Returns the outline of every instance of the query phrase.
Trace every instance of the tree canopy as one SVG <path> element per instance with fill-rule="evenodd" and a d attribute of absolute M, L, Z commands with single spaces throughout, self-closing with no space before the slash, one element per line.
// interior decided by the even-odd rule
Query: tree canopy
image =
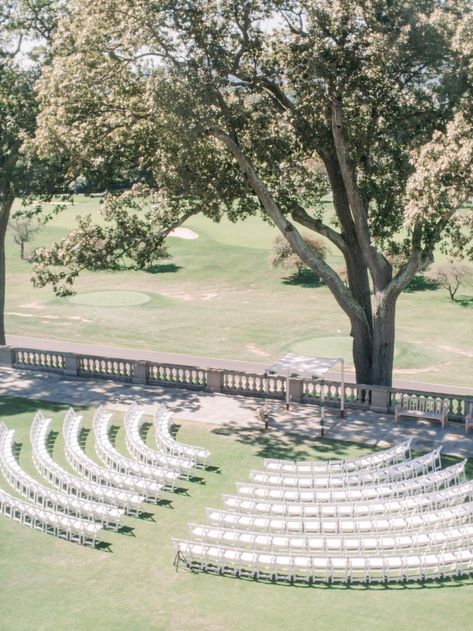
<path fill-rule="evenodd" d="M 21 198 L 31 213 L 39 214 L 41 207 L 40 198 L 49 199 L 53 193 L 62 192 L 64 177 L 63 160 L 54 155 L 40 158 L 36 152 L 25 147 L 25 142 L 34 136 L 38 111 L 38 105 L 35 92 L 35 85 L 44 64 L 48 63 L 48 44 L 55 29 L 58 3 L 53 0 L 8 0 L 0 5 L 0 344 L 5 344 L 4 317 L 5 291 L 5 235 L 14 199 Z"/>
<path fill-rule="evenodd" d="M 415 274 L 432 261 L 435 248 L 444 239 L 445 247 L 471 253 L 472 215 L 461 208 L 473 192 L 473 116 L 471 94 L 473 83 L 472 0 L 194 0 L 70 0 L 68 13 L 60 20 L 53 48 L 53 61 L 39 81 L 41 111 L 35 145 L 46 155 L 64 156 L 74 173 L 110 165 L 136 169 L 146 189 L 159 197 L 160 210 L 151 237 L 164 237 L 171 225 L 199 211 L 217 221 L 225 213 L 233 222 L 258 212 L 275 225 L 301 259 L 322 278 L 350 320 L 357 382 L 390 385 L 392 376 L 396 299 Z M 302 227 L 322 236 L 345 257 L 347 279 L 343 278 L 303 240 Z M 54 249 L 43 251 L 36 265 L 45 282 L 59 282 L 66 278 L 41 265 L 54 262 Z M 327 216 L 320 198 L 331 192 L 336 217 Z M 401 255 L 406 263 L 394 271 L 388 257 Z M 135 244 L 147 241 L 138 229 Z M 72 281 L 79 268 L 71 259 Z"/>

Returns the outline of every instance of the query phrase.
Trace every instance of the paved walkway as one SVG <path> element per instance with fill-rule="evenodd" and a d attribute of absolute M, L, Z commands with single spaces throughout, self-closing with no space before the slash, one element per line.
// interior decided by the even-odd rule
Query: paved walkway
<path fill-rule="evenodd" d="M 0 368 L 0 394 L 78 405 L 96 405 L 104 403 L 111 409 L 124 410 L 133 400 L 144 406 L 147 412 L 152 412 L 159 403 L 164 403 L 173 411 L 178 422 L 193 421 L 227 428 L 230 433 L 246 428 L 260 427 L 262 423 L 256 420 L 255 409 L 263 404 L 260 399 L 167 388 L 120 383 L 110 380 L 94 380 L 86 378 L 66 378 L 61 375 L 49 373 Z M 348 409 L 344 419 L 340 419 L 335 409 L 327 408 L 325 435 L 329 438 L 387 447 L 408 437 L 414 437 L 414 448 L 427 449 L 442 444 L 444 454 L 473 457 L 473 432 L 465 437 L 463 424 L 451 422 L 444 431 L 439 424 L 407 419 L 394 425 L 392 415 L 380 415 L 373 412 Z M 289 412 L 285 410 L 284 403 L 277 401 L 269 401 L 268 405 L 271 416 L 270 429 L 274 434 L 287 433 L 318 437 L 320 433 L 320 407 L 311 405 L 292 404 Z"/>

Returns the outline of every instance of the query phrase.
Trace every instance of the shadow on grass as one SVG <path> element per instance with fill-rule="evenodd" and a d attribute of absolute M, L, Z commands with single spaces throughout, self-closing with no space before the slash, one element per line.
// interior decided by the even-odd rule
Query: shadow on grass
<path fill-rule="evenodd" d="M 0 398 L 0 418 L 11 416 L 14 428 L 14 416 L 17 415 L 30 412 L 35 413 L 41 408 L 53 412 L 58 412 L 67 411 L 71 405 L 67 404 L 61 404 L 38 400 L 6 395 L 2 395 Z"/>
<path fill-rule="evenodd" d="M 46 441 L 46 449 L 49 455 L 53 457 L 54 448 L 59 432 L 57 431 L 52 430 L 48 433 Z"/>
<path fill-rule="evenodd" d="M 155 522 L 154 514 L 146 511 L 140 511 L 137 516 L 137 518 L 142 520 L 147 521 Z"/>
<path fill-rule="evenodd" d="M 182 487 L 177 487 L 173 489 L 173 492 L 178 495 L 184 496 L 188 496 L 190 497 L 188 490 L 188 488 Z"/>
<path fill-rule="evenodd" d="M 207 483 L 205 479 L 203 477 L 199 476 L 193 476 L 189 477 L 189 482 L 190 482 L 202 485 L 206 485 Z"/>
<path fill-rule="evenodd" d="M 456 303 L 463 307 L 473 307 L 473 296 L 468 296 L 460 295 L 462 296 L 458 296 L 455 300 Z"/>
<path fill-rule="evenodd" d="M 90 428 L 81 427 L 78 439 L 80 447 L 85 451 L 87 440 L 88 435 L 90 434 L 91 430 Z"/>
<path fill-rule="evenodd" d="M 166 273 L 174 273 L 183 268 L 173 263 L 169 263 L 167 264 L 152 265 L 144 269 L 144 271 L 151 274 Z"/>
<path fill-rule="evenodd" d="M 410 282 L 407 286 L 404 291 L 407 293 L 412 293 L 422 291 L 432 291 L 437 290 L 439 286 L 437 282 L 422 275 L 416 275 Z"/>
<path fill-rule="evenodd" d="M 111 444 L 115 447 L 116 437 L 120 428 L 120 426 L 115 425 L 111 425 L 109 429 L 109 436 Z"/>
<path fill-rule="evenodd" d="M 218 466 L 212 465 L 208 465 L 205 470 L 208 472 L 210 472 L 218 474 L 222 474 L 222 471 L 220 467 Z"/>
<path fill-rule="evenodd" d="M 21 450 L 23 446 L 23 443 L 17 442 L 15 441 L 12 446 L 12 453 L 14 457 L 18 462 Z"/>
<path fill-rule="evenodd" d="M 134 533 L 135 528 L 128 526 L 124 525 L 120 527 L 119 528 L 117 532 L 120 534 L 136 538 L 136 536 Z"/>
<path fill-rule="evenodd" d="M 111 553 L 113 553 L 113 550 L 111 548 L 111 544 L 110 542 L 102 541 L 97 541 L 95 545 L 95 549 L 101 551 Z"/>
<path fill-rule="evenodd" d="M 344 583 L 334 583 L 321 580 L 308 582 L 300 580 L 296 582 L 289 580 L 282 580 L 277 581 L 273 578 L 267 577 L 256 578 L 256 576 L 245 575 L 241 576 L 221 573 L 218 570 L 214 571 L 188 566 L 181 560 L 175 561 L 176 572 L 184 571 L 194 574 L 208 574 L 225 580 L 232 579 L 238 581 L 256 583 L 269 586 L 273 588 L 310 589 L 337 591 L 352 591 L 367 592 L 382 591 L 386 592 L 405 591 L 413 591 L 450 588 L 472 587 L 473 583 L 472 578 L 468 576 L 459 577 L 433 578 L 421 580 L 402 580 L 389 582 L 383 581 Z"/>
<path fill-rule="evenodd" d="M 295 273 L 282 279 L 283 284 L 287 285 L 305 287 L 310 288 L 314 288 L 321 287 L 325 285 L 323 281 L 311 270 L 305 269 L 299 273 Z"/>
<path fill-rule="evenodd" d="M 233 425 L 226 425 L 213 429 L 211 433 L 222 436 L 228 436 L 243 444 L 258 447 L 257 455 L 264 458 L 297 460 L 315 458 L 322 460 L 334 459 L 334 454 L 343 458 L 346 454 L 347 448 L 353 446 L 353 442 L 334 440 L 327 438 L 315 438 L 293 433 L 282 434 L 278 432 L 274 434 L 271 430 L 271 420 L 270 422 L 270 430 L 265 430 L 260 427 L 237 427 Z"/>
<path fill-rule="evenodd" d="M 179 431 L 182 426 L 179 424 L 172 422 L 172 423 L 169 428 L 169 432 L 173 439 L 174 437 L 175 441 L 177 439 L 177 435 Z"/>
<path fill-rule="evenodd" d="M 169 499 L 165 499 L 161 498 L 156 503 L 157 506 L 161 506 L 161 507 L 173 509 L 174 508 L 173 503 L 173 501 Z"/>
<path fill-rule="evenodd" d="M 144 422 L 139 428 L 138 432 L 141 439 L 146 443 L 147 437 L 152 424 L 148 422 Z"/>

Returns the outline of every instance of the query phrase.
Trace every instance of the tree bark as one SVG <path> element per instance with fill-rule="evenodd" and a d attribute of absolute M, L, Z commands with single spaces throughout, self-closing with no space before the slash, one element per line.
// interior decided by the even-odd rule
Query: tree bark
<path fill-rule="evenodd" d="M 395 309 L 397 296 L 392 296 L 386 297 L 383 293 L 379 296 L 375 296 L 375 307 L 373 315 L 373 339 L 371 375 L 369 383 L 373 385 L 380 385 L 391 386 L 394 356 L 395 332 Z"/>
<path fill-rule="evenodd" d="M 330 183 L 333 195 L 333 203 L 342 231 L 342 235 L 345 245 L 344 249 L 340 248 L 344 257 L 347 271 L 348 284 L 355 298 L 365 312 L 368 322 L 372 321 L 371 295 L 367 264 L 364 259 L 356 234 L 355 226 L 351 215 L 349 202 L 338 160 L 336 155 L 324 152 L 319 155 L 324 163 Z"/>
<path fill-rule="evenodd" d="M 352 351 L 353 358 L 355 369 L 356 383 L 369 384 L 371 379 L 372 339 L 372 334 L 368 327 L 363 327 L 356 321 L 350 319 L 351 323 Z"/>
<path fill-rule="evenodd" d="M 10 214 L 11 208 L 13 204 L 14 198 L 10 197 L 5 199 L 0 205 L 0 345 L 5 345 L 5 325 L 4 321 L 5 301 L 6 275 L 5 246 L 6 238 L 6 231 Z"/>

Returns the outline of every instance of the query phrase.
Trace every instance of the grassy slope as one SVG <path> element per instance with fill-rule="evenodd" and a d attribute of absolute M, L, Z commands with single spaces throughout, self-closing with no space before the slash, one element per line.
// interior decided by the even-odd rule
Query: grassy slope
<path fill-rule="evenodd" d="M 104 532 L 104 539 L 112 544 L 112 553 L 88 549 L 46 536 L 0 517 L 0 593 L 1 629 L 7 631 L 82 631 L 86 629 L 124 631 L 167 630 L 239 631 L 243 629 L 258 629 L 262 631 L 331 629 L 436 630 L 467 628 L 473 614 L 473 580 L 436 582 L 420 585 L 335 587 L 321 586 L 313 588 L 266 584 L 180 571 L 175 573 L 170 536 L 187 537 L 189 521 L 205 522 L 205 506 L 222 507 L 220 493 L 234 491 L 234 481 L 248 479 L 249 468 L 261 468 L 263 456 L 351 457 L 369 450 L 361 446 L 328 441 L 323 442 L 226 429 L 184 422 L 179 429 L 179 439 L 204 445 L 212 449 L 212 463 L 221 467 L 221 473 L 209 472 L 203 474 L 203 483 L 188 483 L 189 495 L 168 494 L 174 508 L 149 506 L 155 521 L 126 518 L 125 523 L 134 529 L 134 536 Z M 27 428 L 38 405 L 54 419 L 53 429 L 59 432 L 65 406 L 3 397 L 0 401 L 0 417 L 16 430 L 16 440 L 21 443 L 20 463 L 33 474 Z M 54 458 L 64 466 L 61 433 L 54 446 Z M 116 443 L 123 452 L 123 432 L 120 428 Z M 87 447 L 92 458 L 93 441 L 87 440 Z M 90 421 L 91 410 L 84 410 L 87 425 Z"/>
<path fill-rule="evenodd" d="M 133 290 L 148 294 L 152 299 L 143 305 L 112 308 L 79 304 L 55 297 L 49 289 L 33 289 L 29 282 L 30 263 L 19 260 L 17 246 L 8 241 L 7 331 L 11 333 L 154 349 L 164 351 L 262 361 L 275 359 L 286 351 L 324 355 L 343 355 L 350 363 L 351 351 L 348 321 L 326 288 L 285 284 L 286 272 L 270 269 L 268 261 L 274 229 L 256 218 L 234 225 L 225 220 L 216 225 L 202 217 L 195 217 L 187 225 L 199 234 L 199 239 L 192 241 L 170 238 L 169 243 L 172 258 L 161 273 L 138 272 L 86 273 L 77 284 L 77 292 L 103 292 L 107 290 Z M 472 307 L 451 303 L 443 290 L 426 290 L 402 295 L 398 307 L 396 362 L 396 375 L 426 381 L 470 385 L 473 362 L 471 343 Z M 81 198 L 69 208 L 40 234 L 32 246 L 52 241 L 73 226 L 75 214 L 87 211 L 96 212 L 98 200 Z M 332 254 L 329 261 L 337 267 L 341 265 L 341 260 Z"/>

